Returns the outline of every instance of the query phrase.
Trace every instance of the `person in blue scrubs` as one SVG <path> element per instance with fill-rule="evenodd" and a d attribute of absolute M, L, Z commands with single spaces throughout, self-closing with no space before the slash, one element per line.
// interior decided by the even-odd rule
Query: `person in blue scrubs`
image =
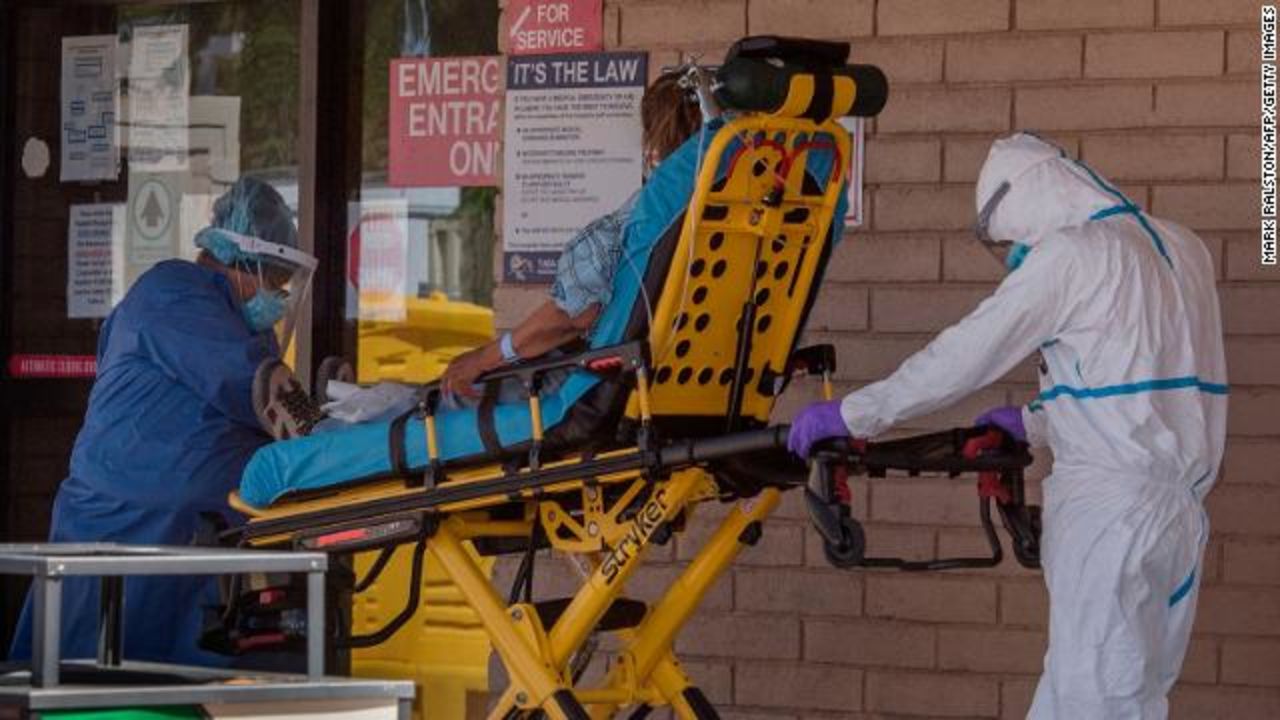
<path fill-rule="evenodd" d="M 189 545 L 202 512 L 231 513 L 226 501 L 253 452 L 271 439 L 261 430 L 251 399 L 254 372 L 262 361 L 279 356 L 282 345 L 275 332 L 304 298 L 309 285 L 290 270 L 301 255 L 291 211 L 279 193 L 262 181 L 244 177 L 215 203 L 211 226 L 198 233 L 194 242 L 203 249 L 196 262 L 169 259 L 141 275 L 101 328 L 97 352 L 98 370 L 85 419 L 73 449 L 69 475 L 58 488 L 49 541 Z M 217 602 L 216 579 L 203 577 L 136 577 L 125 580 L 124 649 L 125 659 L 224 666 L 227 659 L 197 649 L 204 607 Z M 64 581 L 61 652 L 68 658 L 95 656 L 98 630 L 99 593 L 97 579 L 68 579 Z M 15 661 L 31 657 L 31 608 L 28 596 L 9 657 Z"/>

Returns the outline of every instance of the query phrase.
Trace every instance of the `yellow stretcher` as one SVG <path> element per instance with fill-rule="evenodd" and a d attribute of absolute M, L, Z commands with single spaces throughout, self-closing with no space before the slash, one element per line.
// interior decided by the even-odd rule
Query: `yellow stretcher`
<path fill-rule="evenodd" d="M 572 448 L 545 448 L 538 393 L 528 396 L 533 437 L 521 457 L 465 465 L 437 462 L 433 393 L 422 406 L 429 464 L 425 477 L 382 479 L 311 496 L 286 497 L 268 508 L 252 507 L 233 494 L 231 504 L 252 519 L 233 535 L 242 544 L 259 547 L 295 546 L 345 552 L 409 545 L 439 566 L 477 614 L 511 680 L 490 718 L 540 711 L 553 718 L 609 717 L 623 707 L 672 708 L 680 718 L 717 717 L 713 708 L 682 670 L 673 650 L 675 638 L 708 590 L 743 548 L 759 540 L 762 523 L 778 505 L 781 491 L 805 484 L 808 469 L 785 453 L 786 426 L 767 426 L 774 402 L 795 370 L 821 375 L 829 395 L 830 348 L 799 350 L 795 347 L 833 244 L 829 230 L 845 184 L 831 181 L 817 193 L 806 180 L 804 156 L 817 137 L 828 138 L 838 162 L 830 171 L 844 177 L 851 157 L 849 136 L 834 119 L 847 114 L 873 115 L 883 106 L 888 87 L 875 67 L 845 65 L 848 45 L 749 37 L 737 45 L 718 76 L 717 100 L 739 112 L 709 138 L 705 158 L 736 154 L 727 175 L 717 181 L 715 161 L 703 164 L 680 231 L 669 249 L 669 269 L 649 291 L 652 304 L 647 337 L 570 357 L 518 366 L 487 378 L 516 377 L 535 390 L 545 373 L 568 366 L 596 371 L 621 390 L 623 440 Z M 650 606 L 624 597 L 625 586 L 653 544 L 667 542 L 705 502 L 740 500 L 660 600 Z M 533 550 L 543 547 L 583 557 L 591 571 L 574 597 L 535 603 L 530 595 Z M 590 688 L 578 684 L 579 655 L 592 633 L 612 632 L 621 640 L 616 662 L 603 682 Z M 517 552 L 526 558 L 511 598 L 498 595 L 471 545 L 482 555 Z M 610 438 L 620 427 L 600 428 Z"/>

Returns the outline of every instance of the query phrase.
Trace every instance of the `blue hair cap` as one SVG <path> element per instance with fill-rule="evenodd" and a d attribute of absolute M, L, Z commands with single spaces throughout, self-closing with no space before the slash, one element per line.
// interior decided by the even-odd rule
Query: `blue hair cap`
<path fill-rule="evenodd" d="M 298 235 L 293 220 L 293 213 L 277 190 L 264 181 L 251 177 L 242 177 L 224 194 L 215 201 L 211 224 L 197 233 L 194 239 L 196 245 L 208 251 L 220 262 L 227 265 L 253 258 L 242 253 L 237 245 L 218 230 L 225 230 L 293 248 L 298 247 Z"/>

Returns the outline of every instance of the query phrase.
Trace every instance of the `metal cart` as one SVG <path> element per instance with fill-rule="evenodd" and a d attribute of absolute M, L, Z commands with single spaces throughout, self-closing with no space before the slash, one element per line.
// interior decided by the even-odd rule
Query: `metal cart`
<path fill-rule="evenodd" d="M 26 575 L 32 577 L 33 655 L 30 665 L 0 666 L 0 719 L 6 705 L 20 713 L 127 706 L 226 705 L 247 703 L 298 704 L 310 707 L 321 701 L 331 709 L 347 702 L 362 707 L 381 704 L 396 707 L 399 718 L 408 718 L 414 695 L 413 683 L 324 676 L 324 574 L 329 564 L 326 554 L 208 548 L 53 543 L 49 544 L 0 544 L 0 574 Z M 305 573 L 307 577 L 307 674 L 248 672 L 126 661 L 122 655 L 124 629 L 122 617 L 124 577 L 134 575 L 218 575 L 247 573 Z M 101 577 L 102 597 L 97 659 L 60 659 L 62 579 L 77 576 Z"/>

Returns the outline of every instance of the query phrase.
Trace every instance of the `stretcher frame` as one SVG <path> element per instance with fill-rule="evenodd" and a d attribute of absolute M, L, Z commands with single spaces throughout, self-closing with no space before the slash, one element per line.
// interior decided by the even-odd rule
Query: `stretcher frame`
<path fill-rule="evenodd" d="M 804 484 L 807 470 L 798 460 L 779 472 L 726 480 L 716 463 L 757 452 L 785 458 L 786 426 L 766 426 L 774 403 L 796 366 L 795 344 L 832 245 L 830 230 L 850 156 L 850 137 L 834 120 L 854 108 L 858 90 L 851 76 L 797 73 L 792 79 L 784 102 L 771 113 L 745 113 L 725 123 L 710 139 L 681 230 L 645 339 L 485 377 L 490 383 L 515 374 L 526 389 L 533 434 L 521 462 L 456 469 L 439 460 L 434 394 L 428 392 L 421 407 L 428 463 L 421 475 L 344 490 L 337 505 L 332 497 L 310 497 L 265 509 L 249 506 L 233 493 L 230 504 L 253 518 L 229 537 L 244 545 L 350 552 L 414 542 L 440 564 L 479 617 L 512 681 L 488 717 L 494 720 L 539 712 L 557 720 L 611 717 L 624 706 L 636 706 L 635 718 L 668 706 L 681 718 L 718 718 L 710 702 L 683 671 L 674 650 L 675 639 L 710 588 L 743 549 L 756 543 L 783 490 Z M 605 375 L 631 389 L 623 415 L 635 428 L 633 446 L 544 458 L 539 388 L 544 373 L 570 364 Z M 500 597 L 466 546 L 502 545 L 530 552 L 540 545 L 586 558 L 590 573 L 572 599 L 553 605 Z M 653 545 L 668 542 L 708 500 L 737 503 L 659 600 L 647 607 L 623 597 L 624 587 Z M 604 682 L 588 688 L 578 684 L 576 656 L 596 631 L 614 632 L 622 642 Z M 736 241 L 753 261 L 709 293 L 710 278 L 694 289 L 694 256 Z M 699 293 L 737 316 L 737 324 L 714 322 L 704 338 L 695 337 L 708 323 L 689 321 Z M 818 146 L 834 155 L 825 189 L 805 190 L 808 152 Z M 699 430 L 683 437 L 668 430 L 668 418 L 696 418 Z M 830 398 L 832 363 L 808 362 Z M 726 175 L 718 179 L 719 159 L 732 155 Z M 712 361 L 723 369 L 712 383 Z M 770 305 L 768 283 L 777 291 Z"/>

